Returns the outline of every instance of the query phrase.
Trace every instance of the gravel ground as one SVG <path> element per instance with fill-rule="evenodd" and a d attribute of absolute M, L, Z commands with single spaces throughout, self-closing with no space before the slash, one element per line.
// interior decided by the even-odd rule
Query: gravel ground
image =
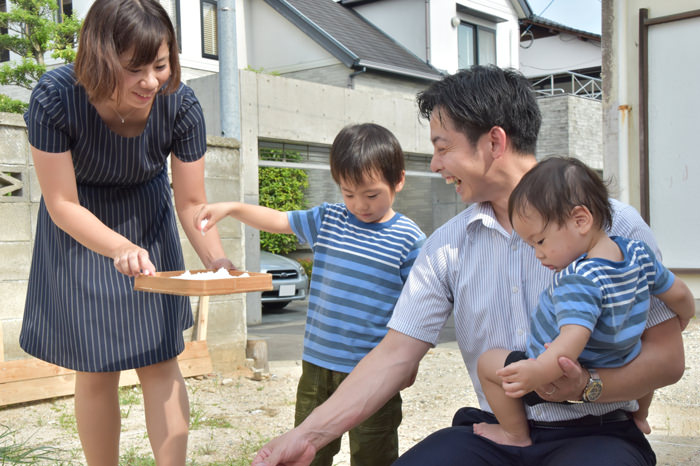
<path fill-rule="evenodd" d="M 293 424 L 294 396 L 301 369 L 299 361 L 270 362 L 270 376 L 261 381 L 253 381 L 247 372 L 220 374 L 187 379 L 190 394 L 192 426 L 189 443 L 189 465 L 245 465 L 263 442 L 288 430 Z M 463 405 L 477 406 L 470 382 L 458 351 L 452 343 L 432 349 L 423 360 L 416 383 L 402 393 L 404 401 L 404 420 L 399 430 L 401 452 L 430 433 L 450 424 L 453 413 Z M 657 391 L 651 410 L 650 421 L 653 431 L 649 438 L 657 454 L 660 465 L 700 465 L 700 401 L 698 391 L 700 384 L 700 322 L 695 318 L 684 334 L 687 368 L 683 379 L 675 385 Z M 24 443 L 28 446 L 50 445 L 59 448 L 51 454 L 58 459 L 40 462 L 40 464 L 84 464 L 75 426 L 72 396 L 49 401 L 32 403 L 0 409 L 0 424 L 10 427 L 12 433 L 0 438 L 0 448 L 9 443 Z M 152 464 L 146 433 L 139 388 L 122 389 L 122 464 L 135 465 Z M 350 465 L 345 441 L 335 464 Z"/>

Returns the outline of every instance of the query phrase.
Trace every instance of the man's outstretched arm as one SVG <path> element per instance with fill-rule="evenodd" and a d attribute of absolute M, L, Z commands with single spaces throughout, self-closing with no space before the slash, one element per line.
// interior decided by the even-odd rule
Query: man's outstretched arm
<path fill-rule="evenodd" d="M 309 465 L 319 449 L 366 419 L 379 409 L 400 390 L 409 386 L 415 381 L 420 361 L 431 345 L 390 329 L 382 341 L 366 356 L 360 362 L 328 400 L 314 410 L 306 420 L 294 429 L 268 443 L 258 452 L 252 464 L 270 466 L 281 464 L 292 466 Z"/>

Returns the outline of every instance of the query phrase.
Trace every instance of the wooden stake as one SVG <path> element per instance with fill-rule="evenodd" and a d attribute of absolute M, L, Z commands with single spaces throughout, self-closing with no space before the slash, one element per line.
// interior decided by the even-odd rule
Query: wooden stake
<path fill-rule="evenodd" d="M 196 335 L 195 339 L 198 341 L 202 340 L 206 340 L 207 335 L 208 315 L 209 300 L 209 296 L 200 296 L 198 308 L 198 321 Z"/>

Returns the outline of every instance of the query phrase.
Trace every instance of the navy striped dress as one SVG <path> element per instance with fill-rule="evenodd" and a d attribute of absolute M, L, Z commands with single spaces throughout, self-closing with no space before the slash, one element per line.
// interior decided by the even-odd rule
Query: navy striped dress
<path fill-rule="evenodd" d="M 191 89 L 183 85 L 172 95 L 157 95 L 142 135 L 124 138 L 110 130 L 90 103 L 83 87 L 76 84 L 72 64 L 45 73 L 34 89 L 25 118 L 30 145 L 40 150 L 53 153 L 71 151 L 78 188 L 79 202 L 107 226 L 147 250 L 157 270 L 182 270 L 184 266 L 167 172 L 167 157 L 171 152 L 184 161 L 196 161 L 206 152 L 205 124 L 201 108 Z M 133 291 L 133 279 L 116 271 L 112 258 L 100 255 L 84 247 L 55 225 L 49 216 L 42 196 L 38 212 L 35 241 L 20 340 L 21 347 L 33 356 L 66 368 L 89 372 L 116 371 L 146 366 L 172 358 L 184 350 L 183 331 L 194 323 L 187 297 Z"/>

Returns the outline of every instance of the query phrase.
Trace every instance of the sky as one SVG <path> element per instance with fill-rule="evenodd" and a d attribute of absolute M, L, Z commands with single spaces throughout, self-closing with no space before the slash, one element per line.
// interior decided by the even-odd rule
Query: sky
<path fill-rule="evenodd" d="M 597 34 L 601 34 L 601 0 L 527 0 L 534 14 L 562 24 L 566 26 Z"/>

